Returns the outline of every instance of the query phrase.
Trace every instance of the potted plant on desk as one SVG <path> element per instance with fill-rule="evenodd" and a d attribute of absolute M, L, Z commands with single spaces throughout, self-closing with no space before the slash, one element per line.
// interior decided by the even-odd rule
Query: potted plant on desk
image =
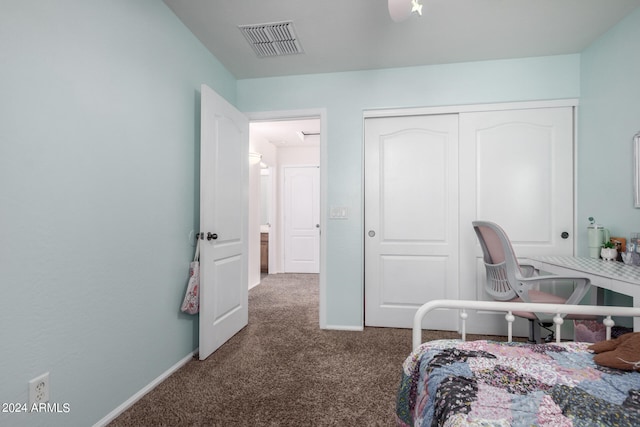
<path fill-rule="evenodd" d="M 614 243 L 610 241 L 608 241 L 602 244 L 601 253 L 601 257 L 603 260 L 607 260 L 612 261 L 617 259 L 617 250 Z"/>

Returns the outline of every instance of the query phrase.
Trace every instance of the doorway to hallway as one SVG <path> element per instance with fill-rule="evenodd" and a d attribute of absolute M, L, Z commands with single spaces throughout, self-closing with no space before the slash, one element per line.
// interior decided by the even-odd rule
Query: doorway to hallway
<path fill-rule="evenodd" d="M 320 291 L 320 326 L 324 324 L 325 267 L 324 260 L 325 236 L 323 232 L 324 221 L 323 208 L 326 198 L 326 178 L 323 161 L 326 157 L 326 113 L 324 109 L 299 111 L 248 113 L 250 124 L 250 151 L 256 154 L 260 160 L 258 164 L 251 167 L 250 208 L 255 213 L 249 225 L 250 241 L 250 287 L 260 283 L 261 275 L 294 272 L 301 272 L 299 261 L 304 260 L 305 272 L 310 272 L 309 264 L 313 266 L 313 271 L 319 273 Z M 302 171 L 315 168 L 315 177 L 299 175 L 291 176 L 291 171 Z M 292 200 L 291 193 L 287 196 L 287 188 L 296 194 Z M 265 264 L 261 251 L 268 258 Z M 292 257 L 299 262 L 290 264 Z"/>

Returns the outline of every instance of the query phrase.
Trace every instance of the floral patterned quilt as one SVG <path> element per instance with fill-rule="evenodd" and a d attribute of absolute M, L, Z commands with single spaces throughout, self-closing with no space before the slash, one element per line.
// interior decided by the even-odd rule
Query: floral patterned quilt
<path fill-rule="evenodd" d="M 399 426 L 640 426 L 640 373 L 616 370 L 595 364 L 588 343 L 572 342 L 557 344 L 534 344 L 485 341 L 436 340 L 423 344 L 405 360 L 396 405 L 396 419 Z"/>

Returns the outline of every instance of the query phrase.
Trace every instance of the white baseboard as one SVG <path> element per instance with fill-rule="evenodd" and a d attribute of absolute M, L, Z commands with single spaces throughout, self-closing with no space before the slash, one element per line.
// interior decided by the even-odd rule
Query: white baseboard
<path fill-rule="evenodd" d="M 194 355 L 198 353 L 198 349 L 196 349 L 175 364 L 143 388 L 96 423 L 95 423 L 93 427 L 102 427 L 107 425 L 124 412 L 145 395 L 148 393 L 172 374 L 193 359 Z"/>
<path fill-rule="evenodd" d="M 365 327 L 361 326 L 355 326 L 335 325 L 325 325 L 322 329 L 334 330 L 353 331 L 363 331 Z"/>

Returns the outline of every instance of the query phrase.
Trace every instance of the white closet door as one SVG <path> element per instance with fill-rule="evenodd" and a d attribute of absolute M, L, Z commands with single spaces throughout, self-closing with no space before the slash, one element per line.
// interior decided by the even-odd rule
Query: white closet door
<path fill-rule="evenodd" d="M 454 114 L 369 118 L 365 120 L 365 324 L 369 326 L 409 327 L 416 308 L 425 301 L 443 298 L 487 300 L 484 290 L 485 271 L 481 251 L 471 224 L 476 219 L 498 222 L 508 232 L 519 258 L 547 254 L 574 254 L 574 110 L 572 106 L 502 110 L 488 110 L 485 105 L 484 111 Z M 507 331 L 503 317 L 492 313 L 469 313 L 468 332 L 502 334 Z M 457 312 L 443 312 L 426 321 L 425 327 L 449 330 L 458 328 Z M 527 323 L 519 321 L 514 333 L 527 336 Z M 558 288 L 549 290 L 562 295 Z"/>
<path fill-rule="evenodd" d="M 496 222 L 507 231 L 519 258 L 536 255 L 573 255 L 574 229 L 573 107 L 551 108 L 464 113 L 460 114 L 460 215 L 461 299 L 489 300 L 484 291 L 485 272 L 481 250 L 471 224 L 476 219 Z M 503 316 L 485 313 L 470 315 L 469 332 L 482 333 L 501 333 L 505 331 Z M 527 336 L 526 322 L 521 320 L 517 334 Z"/>
<path fill-rule="evenodd" d="M 365 322 L 366 326 L 411 327 L 416 308 L 428 300 L 444 298 L 458 299 L 458 115 L 445 115 L 375 118 L 365 118 Z M 456 312 L 450 311 L 439 311 L 428 316 L 424 323 L 426 328 L 449 330 L 457 330 Z"/>

